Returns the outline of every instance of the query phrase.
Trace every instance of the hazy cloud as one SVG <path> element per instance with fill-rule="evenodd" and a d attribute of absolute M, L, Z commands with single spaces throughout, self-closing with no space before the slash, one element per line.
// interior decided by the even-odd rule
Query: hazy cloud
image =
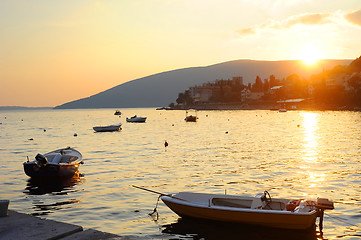
<path fill-rule="evenodd" d="M 299 24 L 302 25 L 321 25 L 325 24 L 332 23 L 332 15 L 329 13 L 308 13 L 306 14 L 298 15 L 290 17 L 282 21 L 272 21 L 254 27 L 241 29 L 237 31 L 239 34 L 243 35 L 247 35 L 256 33 L 256 30 L 267 29 L 287 29 Z"/>
<path fill-rule="evenodd" d="M 312 13 L 310 14 L 306 14 L 293 17 L 287 19 L 284 25 L 286 27 L 292 27 L 292 26 L 297 24 L 310 25 L 318 25 L 330 23 L 332 22 L 330 18 L 331 16 L 331 14 L 327 13 Z"/>
<path fill-rule="evenodd" d="M 250 28 L 243 28 L 245 29 L 238 30 L 238 33 L 242 35 L 246 35 L 253 34 L 255 33 L 254 29 Z"/>
<path fill-rule="evenodd" d="M 346 15 L 345 16 L 346 20 L 354 24 L 361 26 L 361 9 L 359 10 L 358 10 L 354 12 L 350 13 Z"/>

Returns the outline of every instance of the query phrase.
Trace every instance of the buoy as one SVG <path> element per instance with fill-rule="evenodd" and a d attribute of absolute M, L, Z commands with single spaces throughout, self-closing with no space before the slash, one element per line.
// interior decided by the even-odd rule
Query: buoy
<path fill-rule="evenodd" d="M 28 140 L 35 140 L 33 138 L 29 138 Z"/>
<path fill-rule="evenodd" d="M 299 123 L 297 126 L 298 127 L 300 127 Z"/>
<path fill-rule="evenodd" d="M 78 136 L 77 135 L 77 133 L 74 133 L 74 137 Z"/>
<path fill-rule="evenodd" d="M 45 132 L 46 132 L 46 129 L 42 130 Z"/>
<path fill-rule="evenodd" d="M 168 146 L 168 142 L 166 141 L 165 140 L 164 146 L 167 147 Z"/>
<path fill-rule="evenodd" d="M 227 134 L 228 134 L 228 131 L 224 132 Z"/>

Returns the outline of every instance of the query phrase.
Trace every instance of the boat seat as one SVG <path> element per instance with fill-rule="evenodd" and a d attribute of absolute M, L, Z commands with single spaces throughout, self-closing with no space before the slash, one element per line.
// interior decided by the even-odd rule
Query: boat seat
<path fill-rule="evenodd" d="M 286 204 L 284 202 L 278 201 L 273 201 L 267 205 L 270 208 L 268 209 L 279 210 L 286 210 Z"/>
<path fill-rule="evenodd" d="M 258 193 L 260 194 L 257 194 L 254 198 L 252 202 L 251 208 L 254 209 L 260 209 L 264 207 L 264 204 L 262 200 L 260 199 L 263 197 L 263 193 Z"/>
<path fill-rule="evenodd" d="M 54 163 L 58 164 L 61 160 L 62 159 L 62 155 L 60 153 L 56 153 L 58 154 L 55 154 L 51 162 Z"/>
<path fill-rule="evenodd" d="M 267 203 L 261 200 L 261 196 L 262 198 L 263 194 L 257 194 L 254 198 L 252 202 L 251 208 L 254 209 L 259 209 L 276 210 L 284 210 L 286 209 L 286 205 L 284 202 L 277 200 L 276 201 L 272 200 L 272 201 Z"/>
<path fill-rule="evenodd" d="M 244 204 L 239 203 L 235 202 L 240 200 L 236 199 L 232 199 L 216 198 L 212 198 L 212 204 L 216 206 L 222 206 L 231 207 L 244 208 L 248 208 L 250 207 Z"/>

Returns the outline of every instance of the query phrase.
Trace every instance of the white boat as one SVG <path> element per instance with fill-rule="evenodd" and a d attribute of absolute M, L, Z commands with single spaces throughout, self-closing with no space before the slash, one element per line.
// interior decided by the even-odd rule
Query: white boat
<path fill-rule="evenodd" d="M 79 165 L 83 163 L 82 158 L 82 154 L 78 151 L 72 148 L 68 147 L 49 152 L 43 155 L 41 154 L 37 154 L 34 161 L 28 161 L 23 163 L 25 173 L 31 177 L 71 177 L 78 171 Z"/>
<path fill-rule="evenodd" d="M 280 111 L 278 112 L 287 112 L 287 109 L 283 108 L 278 110 Z"/>
<path fill-rule="evenodd" d="M 144 123 L 146 121 L 146 117 L 139 117 L 136 115 L 130 118 L 126 118 L 126 121 L 129 122 L 140 123 Z"/>
<path fill-rule="evenodd" d="M 97 132 L 108 132 L 117 131 L 121 130 L 121 125 L 122 125 L 120 122 L 119 124 L 104 126 L 99 126 L 93 127 L 93 130 Z"/>
<path fill-rule="evenodd" d="M 272 198 L 266 190 L 264 193 L 258 194 L 254 197 L 235 195 L 211 194 L 202 193 L 182 192 L 175 194 L 161 194 L 162 201 L 173 211 L 180 216 L 200 219 L 247 224 L 259 225 L 268 227 L 292 229 L 307 229 L 315 225 L 316 218 L 320 216 L 320 229 L 322 230 L 323 211 L 326 209 L 334 209 L 333 202 L 326 199 L 320 198 L 315 201 L 311 200 L 301 200 Z"/>

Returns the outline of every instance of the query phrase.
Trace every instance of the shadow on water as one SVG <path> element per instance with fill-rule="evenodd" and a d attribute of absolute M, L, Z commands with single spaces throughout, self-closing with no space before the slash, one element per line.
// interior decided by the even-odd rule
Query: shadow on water
<path fill-rule="evenodd" d="M 243 225 L 208 221 L 192 219 L 179 218 L 177 222 L 165 225 L 162 226 L 162 233 L 170 234 L 169 239 L 183 239 L 181 240 L 190 239 L 196 240 L 200 239 L 209 240 L 229 239 L 233 239 L 272 240 L 281 240 L 285 239 L 300 240 L 323 240 L 322 235 L 316 229 L 316 227 L 306 230 L 300 230 L 278 229 L 247 225 Z"/>
<path fill-rule="evenodd" d="M 82 179 L 81 178 L 82 176 L 78 171 L 74 176 L 70 178 L 52 177 L 47 177 L 29 178 L 27 182 L 27 186 L 25 189 L 24 193 L 28 195 L 42 195 L 50 193 L 50 194 L 57 195 L 62 195 L 67 194 L 72 191 L 72 188 L 76 185 L 81 183 Z"/>
<path fill-rule="evenodd" d="M 50 177 L 42 178 L 32 178 L 28 179 L 24 194 L 38 196 L 37 198 L 33 199 L 33 208 L 35 212 L 30 215 L 36 216 L 43 215 L 47 215 L 55 211 L 71 207 L 70 206 L 81 201 L 72 198 L 67 200 L 67 196 L 74 192 L 80 191 L 72 189 L 74 186 L 83 183 L 82 175 L 77 172 L 73 177 L 69 178 Z M 60 196 L 58 197 L 48 197 L 46 196 Z"/>

